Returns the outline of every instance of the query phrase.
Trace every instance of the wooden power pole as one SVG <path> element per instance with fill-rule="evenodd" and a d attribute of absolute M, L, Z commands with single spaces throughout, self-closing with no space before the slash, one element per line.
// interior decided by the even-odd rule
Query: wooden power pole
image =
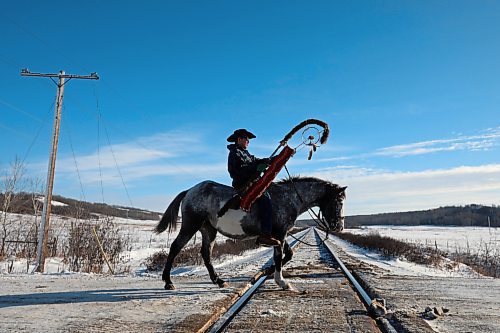
<path fill-rule="evenodd" d="M 49 77 L 57 86 L 57 90 L 55 114 L 54 126 L 52 139 L 52 143 L 48 168 L 46 185 L 46 189 L 38 237 L 37 250 L 37 261 L 35 269 L 38 272 L 44 272 L 45 268 L 45 260 L 47 256 L 48 248 L 47 248 L 50 219 L 53 186 L 54 180 L 56 157 L 58 144 L 62 105 L 63 101 L 64 85 L 70 80 L 74 78 L 81 79 L 99 79 L 97 73 L 92 73 L 88 76 L 74 75 L 65 74 L 62 70 L 57 74 L 32 73 L 27 69 L 22 69 L 21 76 Z M 58 78 L 58 83 L 53 79 Z"/>

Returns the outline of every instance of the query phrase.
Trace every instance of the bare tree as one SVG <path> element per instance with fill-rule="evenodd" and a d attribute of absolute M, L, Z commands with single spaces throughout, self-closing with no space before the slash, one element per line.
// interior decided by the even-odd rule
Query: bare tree
<path fill-rule="evenodd" d="M 22 161 L 17 156 L 14 161 L 10 164 L 10 168 L 4 172 L 0 180 L 1 204 L 0 208 L 2 209 L 0 220 L 1 227 L 0 232 L 0 258 L 6 255 L 6 241 L 10 231 L 9 228 L 10 221 L 7 214 L 11 211 L 12 205 L 20 191 L 23 185 L 23 179 L 25 171 Z"/>

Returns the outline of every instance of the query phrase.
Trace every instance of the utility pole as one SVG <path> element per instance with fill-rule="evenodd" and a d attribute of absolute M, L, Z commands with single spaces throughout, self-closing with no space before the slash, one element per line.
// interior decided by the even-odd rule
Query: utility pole
<path fill-rule="evenodd" d="M 50 221 L 52 194 L 54 180 L 56 157 L 58 144 L 62 105 L 63 101 L 64 85 L 70 80 L 74 78 L 79 79 L 88 79 L 99 80 L 97 73 L 92 73 L 88 76 L 74 75 L 67 74 L 62 70 L 57 74 L 32 73 L 27 69 L 22 69 L 21 76 L 48 77 L 57 85 L 57 91 L 55 113 L 54 126 L 52 139 L 52 143 L 48 168 L 46 186 L 46 192 L 44 198 L 43 208 L 38 237 L 37 252 L 37 261 L 35 269 L 38 272 L 44 272 L 45 266 L 45 260 L 48 250 L 47 246 Z M 59 78 L 57 83 L 54 78 Z"/>

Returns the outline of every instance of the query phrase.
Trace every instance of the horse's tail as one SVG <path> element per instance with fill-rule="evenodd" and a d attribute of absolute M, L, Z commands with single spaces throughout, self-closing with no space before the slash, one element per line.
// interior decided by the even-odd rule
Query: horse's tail
<path fill-rule="evenodd" d="M 177 195 L 175 199 L 171 202 L 158 224 L 155 228 L 155 232 L 158 234 L 164 232 L 168 228 L 169 234 L 172 230 L 176 230 L 177 226 L 177 219 L 181 201 L 182 201 L 188 191 L 189 190 L 185 190 Z"/>

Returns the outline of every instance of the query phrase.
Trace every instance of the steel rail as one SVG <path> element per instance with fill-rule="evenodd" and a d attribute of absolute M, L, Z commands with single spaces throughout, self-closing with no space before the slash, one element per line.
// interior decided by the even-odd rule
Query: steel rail
<path fill-rule="evenodd" d="M 341 267 L 342 271 L 353 285 L 358 293 L 361 297 L 367 306 L 370 307 L 372 303 L 372 299 L 363 288 L 337 255 L 329 239 L 324 242 L 325 245 L 335 260 L 339 265 Z M 315 232 L 319 235 L 318 231 L 315 228 Z"/>
<path fill-rule="evenodd" d="M 397 331 L 387 319 L 385 316 L 387 313 L 385 306 L 385 299 L 374 298 L 372 299 L 344 264 L 337 254 L 333 247 L 332 241 L 329 237 L 324 243 L 324 244 L 337 263 L 338 263 L 343 273 L 353 286 L 355 290 L 361 297 L 366 306 L 369 311 L 375 318 L 384 329 L 387 333 L 397 333 Z M 320 231 L 318 229 L 314 228 L 315 233 L 319 236 Z"/>
<path fill-rule="evenodd" d="M 213 333 L 223 332 L 222 331 L 231 321 L 238 312 L 245 306 L 248 301 L 253 295 L 257 289 L 263 285 L 269 276 L 266 274 L 262 274 L 255 282 L 250 288 L 246 289 L 242 295 L 236 299 L 236 300 L 227 311 L 220 316 L 217 320 L 206 332 Z M 290 248 L 293 249 L 301 242 L 298 241 L 302 239 L 311 232 L 310 229 L 308 231 L 303 233 L 303 235 L 296 240 L 290 241 Z M 273 260 L 272 257 L 264 266 L 264 270 L 272 264 Z"/>

